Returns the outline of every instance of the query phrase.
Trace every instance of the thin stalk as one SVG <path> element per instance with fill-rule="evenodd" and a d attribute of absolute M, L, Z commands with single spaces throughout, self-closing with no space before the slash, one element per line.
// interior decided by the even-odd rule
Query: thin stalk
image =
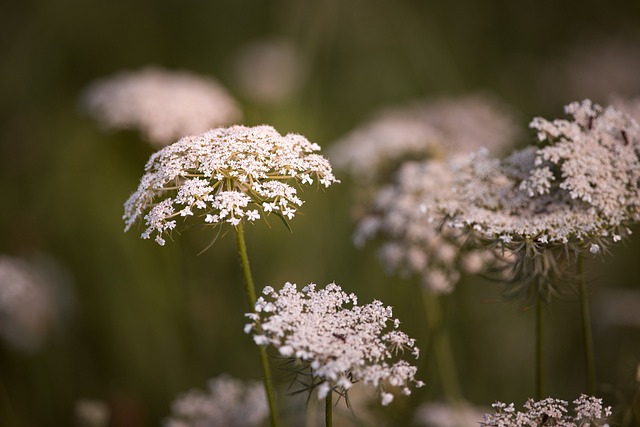
<path fill-rule="evenodd" d="M 448 399 L 454 402 L 460 402 L 462 397 L 450 342 L 444 323 L 441 302 L 437 296 L 426 290 L 422 290 L 424 304 L 428 330 L 430 332 L 437 369 L 440 375 L 444 392 Z"/>
<path fill-rule="evenodd" d="M 255 310 L 256 296 L 255 288 L 250 268 L 249 260 L 247 254 L 242 222 L 236 226 L 236 239 L 240 261 L 243 272 L 249 306 L 252 312 Z M 278 427 L 277 408 L 274 389 L 271 382 L 272 378 L 266 350 L 265 346 L 258 346 L 265 389 L 270 410 L 270 419 L 271 427 Z"/>
<path fill-rule="evenodd" d="M 333 391 L 331 390 L 330 390 L 325 400 L 325 426 L 327 427 L 331 427 L 332 425 L 332 411 L 333 407 L 332 400 Z"/>
<path fill-rule="evenodd" d="M 585 362 L 587 386 L 587 390 L 590 395 L 595 395 L 596 389 L 596 376 L 594 350 L 591 323 L 587 287 L 584 278 L 584 272 L 583 257 L 579 255 L 577 262 L 579 291 L 580 295 L 581 317 L 583 338 L 584 342 Z"/>
<path fill-rule="evenodd" d="M 536 398 L 538 401 L 543 399 L 543 325 L 544 303 L 543 297 L 538 293 L 536 300 L 536 351 L 535 374 L 535 378 L 536 384 L 535 388 Z"/>

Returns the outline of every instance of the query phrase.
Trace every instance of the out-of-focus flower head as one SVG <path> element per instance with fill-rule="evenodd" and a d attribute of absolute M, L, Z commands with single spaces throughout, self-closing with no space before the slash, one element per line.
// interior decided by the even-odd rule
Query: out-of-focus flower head
<path fill-rule="evenodd" d="M 176 227 L 178 218 L 198 217 L 205 224 L 216 225 L 227 223 L 235 226 L 244 220 L 254 221 L 271 212 L 286 221 L 292 219 L 303 202 L 298 196 L 296 188 L 292 184 L 311 184 L 316 181 L 326 187 L 339 181 L 333 176 L 330 163 L 316 152 L 320 150 L 320 146 L 297 134 L 280 135 L 273 127 L 267 126 L 248 127 L 237 125 L 229 128 L 217 128 L 200 135 L 185 137 L 153 154 L 145 166 L 145 171 L 138 188 L 125 203 L 124 218 L 127 231 L 138 219 L 143 218 L 146 226 L 141 238 L 149 238 L 155 233 L 155 241 L 162 246 L 165 242 L 164 235 L 169 234 Z"/>
<path fill-rule="evenodd" d="M 499 401 L 492 405 L 496 412 L 492 414 L 485 414 L 484 421 L 479 424 L 483 427 L 518 427 L 541 426 L 545 425 L 571 427 L 594 426 L 608 426 L 606 419 L 612 415 L 611 407 L 602 407 L 602 399 L 582 394 L 578 399 L 574 400 L 573 412 L 569 413 L 568 402 L 550 397 L 539 401 L 528 399 L 524 406 L 524 411 L 517 411 L 512 403 L 508 405 Z"/>
<path fill-rule="evenodd" d="M 267 105 L 283 103 L 291 99 L 303 84 L 305 75 L 305 68 L 299 53 L 291 42 L 283 39 L 265 39 L 250 43 L 239 50 L 234 61 L 234 73 L 238 86 L 244 96 L 254 102 Z"/>
<path fill-rule="evenodd" d="M 358 221 L 354 239 L 357 246 L 376 238 L 381 240 L 380 257 L 389 272 L 397 272 L 404 277 L 415 275 L 420 277 L 425 288 L 435 293 L 450 293 L 460 278 L 460 272 L 477 273 L 483 271 L 491 263 L 497 260 L 496 254 L 483 248 L 469 248 L 464 246 L 465 238 L 458 230 L 448 227 L 442 228 L 437 209 L 439 200 L 449 197 L 456 176 L 452 164 L 438 160 L 427 160 L 420 162 L 405 162 L 398 172 L 393 183 L 385 186 L 377 192 L 374 202 L 365 216 Z"/>
<path fill-rule="evenodd" d="M 477 427 L 484 418 L 485 410 L 476 407 L 466 402 L 449 403 L 441 402 L 429 402 L 421 405 L 417 408 L 414 417 L 414 421 L 419 425 L 430 427 Z"/>
<path fill-rule="evenodd" d="M 22 350 L 34 350 L 39 346 L 52 325 L 57 313 L 56 300 L 53 287 L 41 273 L 31 264 L 21 259 L 0 255 L 0 337 L 13 347 Z"/>
<path fill-rule="evenodd" d="M 416 103 L 411 105 L 383 110 L 372 119 L 334 143 L 329 152 L 329 156 L 337 169 L 342 169 L 352 175 L 359 186 L 375 185 L 388 179 L 403 161 L 410 159 L 440 158 L 474 151 L 482 146 L 497 153 L 513 142 L 517 135 L 517 126 L 506 108 L 490 97 L 483 95 L 471 95 L 463 97 Z"/>
<path fill-rule="evenodd" d="M 398 329 L 400 322 L 392 317 L 392 309 L 377 301 L 361 306 L 357 304 L 357 297 L 353 294 L 347 294 L 337 285 L 333 283 L 318 291 L 313 283 L 298 292 L 295 284 L 287 283 L 279 292 L 270 287 L 265 287 L 255 306 L 255 312 L 246 315 L 251 321 L 245 328 L 245 333 L 253 332 L 256 345 L 273 345 L 282 357 L 293 359 L 311 370 L 305 390 L 318 389 L 318 398 L 322 399 L 333 391 L 345 395 L 356 381 L 378 389 L 383 406 L 389 404 L 394 397 L 387 387 L 399 387 L 403 394 L 410 395 L 410 384 L 420 387 L 424 384 L 414 378 L 418 369 L 399 357 L 406 351 L 417 359 L 419 352 L 414 340 Z"/>
<path fill-rule="evenodd" d="M 226 375 L 222 375 L 210 380 L 208 391 L 203 391 L 194 389 L 176 398 L 171 405 L 172 412 L 170 417 L 164 423 L 164 427 L 249 427 L 262 425 L 269 412 L 266 396 L 262 383 L 256 381 L 244 382 Z"/>
<path fill-rule="evenodd" d="M 124 71 L 107 78 L 96 81 L 87 88 L 82 97 L 82 105 L 106 129 L 137 129 L 154 145 L 163 146 L 181 137 L 201 133 L 211 128 L 236 123 L 241 117 L 241 112 L 237 104 L 222 85 L 212 78 L 197 75 L 184 71 L 170 71 L 155 67 L 149 67 L 136 71 Z"/>

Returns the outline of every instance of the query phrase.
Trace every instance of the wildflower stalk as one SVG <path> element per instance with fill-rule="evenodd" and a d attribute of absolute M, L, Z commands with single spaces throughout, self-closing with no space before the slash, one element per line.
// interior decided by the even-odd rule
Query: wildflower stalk
<path fill-rule="evenodd" d="M 543 325 L 544 303 L 544 299 L 542 295 L 538 293 L 536 300 L 536 351 L 535 374 L 535 382 L 536 380 L 535 390 L 536 400 L 541 400 L 543 395 Z"/>
<path fill-rule="evenodd" d="M 459 402 L 461 399 L 461 394 L 449 338 L 444 324 L 441 300 L 433 293 L 427 290 L 423 290 L 423 299 L 428 329 L 430 333 L 437 366 L 445 395 L 454 402 Z"/>
<path fill-rule="evenodd" d="M 589 308 L 587 288 L 584 278 L 584 268 L 583 257 L 579 256 L 577 261 L 578 279 L 580 298 L 581 314 L 582 330 L 584 342 L 585 362 L 587 385 L 587 392 L 594 396 L 596 389 L 596 382 L 595 363 L 593 341 Z"/>
<path fill-rule="evenodd" d="M 326 427 L 331 427 L 332 425 L 332 407 L 333 409 L 332 398 L 333 392 L 331 391 L 330 390 L 326 397 L 325 402 L 325 423 Z"/>
<path fill-rule="evenodd" d="M 255 310 L 256 298 L 255 288 L 250 268 L 249 261 L 247 254 L 242 221 L 236 227 L 236 238 L 241 265 L 243 272 L 249 306 L 252 312 Z M 277 408 L 274 391 L 271 381 L 272 380 L 269 363 L 265 346 L 258 346 L 264 385 L 270 410 L 270 423 L 272 427 L 278 427 Z"/>

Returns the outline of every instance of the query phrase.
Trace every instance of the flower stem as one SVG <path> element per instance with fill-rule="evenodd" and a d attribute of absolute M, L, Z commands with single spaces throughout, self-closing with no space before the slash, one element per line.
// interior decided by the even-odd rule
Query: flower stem
<path fill-rule="evenodd" d="M 255 288 L 251 272 L 247 254 L 243 228 L 243 224 L 241 223 L 236 226 L 236 239 L 240 261 L 243 272 L 249 306 L 252 312 L 255 310 L 256 296 Z M 275 394 L 271 380 L 272 379 L 266 349 L 264 346 L 258 346 L 265 389 L 270 410 L 270 422 L 272 427 L 278 427 L 277 408 Z"/>
<path fill-rule="evenodd" d="M 535 372 L 536 384 L 535 386 L 536 400 L 543 400 L 543 330 L 544 298 L 539 292 L 536 299 L 536 355 Z"/>
<path fill-rule="evenodd" d="M 437 367 L 442 383 L 442 385 L 445 395 L 454 402 L 461 401 L 461 394 L 450 341 L 444 323 L 441 300 L 438 296 L 427 290 L 422 291 L 428 329 L 430 333 Z"/>
<path fill-rule="evenodd" d="M 596 382 L 595 363 L 593 341 L 590 316 L 587 288 L 584 278 L 584 272 L 583 257 L 579 255 L 577 262 L 579 288 L 581 312 L 582 330 L 584 343 L 587 390 L 590 395 L 595 395 L 596 389 Z"/>
<path fill-rule="evenodd" d="M 332 411 L 333 407 L 332 400 L 333 391 L 331 390 L 330 390 L 325 400 L 325 426 L 327 427 L 331 427 L 332 425 Z"/>

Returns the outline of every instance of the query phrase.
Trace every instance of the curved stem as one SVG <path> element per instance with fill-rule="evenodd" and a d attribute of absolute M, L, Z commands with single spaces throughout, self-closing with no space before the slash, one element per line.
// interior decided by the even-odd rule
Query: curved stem
<path fill-rule="evenodd" d="M 333 409 L 332 398 L 333 392 L 334 391 L 330 390 L 325 400 L 325 426 L 327 427 L 331 427 L 332 425 L 332 407 Z"/>
<path fill-rule="evenodd" d="M 438 372 L 439 372 L 444 392 L 446 396 L 454 402 L 459 402 L 461 399 L 461 393 L 456 369 L 450 342 L 444 323 L 441 301 L 437 296 L 427 290 L 422 290 L 428 329 L 430 333 Z"/>
<path fill-rule="evenodd" d="M 535 385 L 536 400 L 540 401 L 543 397 L 543 325 L 544 301 L 542 296 L 539 292 L 536 299 L 536 356 L 535 369 L 536 387 Z"/>
<path fill-rule="evenodd" d="M 247 254 L 242 222 L 236 226 L 236 239 L 240 261 L 243 272 L 249 306 L 252 312 L 255 310 L 256 294 Z M 265 389 L 270 410 L 270 421 L 272 427 L 278 427 L 277 408 L 275 394 L 271 380 L 272 378 L 265 346 L 258 346 Z"/>
<path fill-rule="evenodd" d="M 590 395 L 595 395 L 596 389 L 596 380 L 594 350 L 589 307 L 587 287 L 584 278 L 583 256 L 579 256 L 577 261 L 578 279 L 580 297 L 581 315 L 582 329 L 584 344 L 585 362 L 587 385 L 587 390 Z"/>

